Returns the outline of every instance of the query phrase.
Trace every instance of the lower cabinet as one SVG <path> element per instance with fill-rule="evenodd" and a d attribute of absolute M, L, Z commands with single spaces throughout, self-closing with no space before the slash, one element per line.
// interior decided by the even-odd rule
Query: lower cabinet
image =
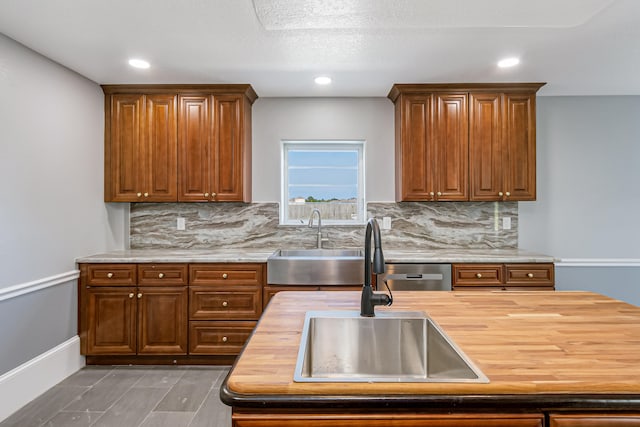
<path fill-rule="evenodd" d="M 373 427 L 479 427 L 543 427 L 543 414 L 412 414 L 315 414 L 311 413 L 298 415 L 274 414 L 247 415 L 240 413 L 233 413 L 233 427 L 358 427 L 362 426 Z"/>
<path fill-rule="evenodd" d="M 170 265 L 159 269 L 150 287 L 144 277 L 144 272 L 138 273 L 135 265 L 116 265 L 112 270 L 107 266 L 98 267 L 105 270 L 104 274 L 96 280 L 95 276 L 91 276 L 93 266 L 81 266 L 81 283 L 84 276 L 87 283 L 80 291 L 81 318 L 80 320 L 81 338 L 85 336 L 84 355 L 181 355 L 187 353 L 187 319 L 188 297 L 185 275 L 176 278 L 176 265 Z M 158 265 L 149 265 L 139 269 L 156 269 Z M 156 282 L 167 277 L 164 285 Z M 129 283 L 138 281 L 138 285 L 132 287 Z"/>
<path fill-rule="evenodd" d="M 525 263 L 503 264 L 464 263 L 452 265 L 452 290 L 554 290 L 554 263 Z"/>
<path fill-rule="evenodd" d="M 220 264 L 189 264 L 190 289 L 189 330 L 189 353 L 196 355 L 238 355 L 254 328 L 262 313 L 262 291 L 265 274 L 265 264 L 241 263 L 234 264 L 222 263 Z"/>

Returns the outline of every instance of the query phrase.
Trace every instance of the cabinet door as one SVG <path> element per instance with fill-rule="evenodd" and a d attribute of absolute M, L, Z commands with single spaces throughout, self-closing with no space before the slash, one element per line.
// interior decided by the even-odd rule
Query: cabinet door
<path fill-rule="evenodd" d="M 549 426 L 552 427 L 640 427 L 640 414 L 636 413 L 617 414 L 613 413 L 599 414 L 596 413 L 592 414 L 585 413 L 583 414 L 549 414 Z"/>
<path fill-rule="evenodd" d="M 505 157 L 502 142 L 501 99 L 501 93 L 470 93 L 470 110 L 469 131 L 470 139 L 469 162 L 471 190 L 470 200 L 474 201 L 493 200 L 501 200 L 500 191 L 503 195 L 505 191 L 503 180 L 503 162 Z"/>
<path fill-rule="evenodd" d="M 179 160 L 178 183 L 178 201 L 209 201 L 212 189 L 212 163 L 211 158 L 212 154 L 210 103 L 210 96 L 179 96 L 178 142 L 178 156 Z"/>
<path fill-rule="evenodd" d="M 145 137 L 144 152 L 141 158 L 145 165 L 143 172 L 142 187 L 144 201 L 152 201 L 156 202 L 177 200 L 177 134 L 176 95 L 147 95 L 146 100 Z M 149 196 L 144 197 L 145 193 Z"/>
<path fill-rule="evenodd" d="M 187 303 L 188 299 L 187 286 L 179 287 L 139 287 L 137 295 L 138 305 L 138 354 L 148 355 L 153 354 L 186 354 L 187 348 L 187 334 L 188 310 Z"/>
<path fill-rule="evenodd" d="M 135 287 L 92 287 L 87 290 L 86 299 L 87 309 L 86 313 L 87 319 L 87 355 L 132 355 L 136 353 L 136 329 L 135 325 L 136 319 L 136 308 Z"/>
<path fill-rule="evenodd" d="M 535 94 L 505 93 L 504 98 L 503 112 L 504 124 L 504 134 L 503 141 L 506 158 L 505 163 L 505 200 L 527 201 L 536 199 L 536 171 Z"/>
<path fill-rule="evenodd" d="M 238 96 L 214 96 L 214 118 L 213 135 L 215 151 L 213 158 L 214 169 L 213 174 L 213 186 L 215 195 L 211 200 L 220 201 L 243 201 L 243 162 L 245 150 L 242 123 L 242 98 Z"/>
<path fill-rule="evenodd" d="M 437 94 L 436 99 L 435 147 L 434 166 L 436 173 L 435 200 L 454 201 L 468 200 L 468 132 L 467 93 L 463 94 Z"/>
<path fill-rule="evenodd" d="M 144 164 L 141 160 L 144 154 L 143 143 L 143 138 L 141 134 L 141 124 L 144 119 L 143 112 L 144 96 L 139 94 L 116 94 L 111 96 L 110 111 L 110 123 L 109 128 L 110 134 L 108 138 L 109 148 L 107 152 L 108 157 L 105 163 L 105 201 L 120 202 L 133 202 L 138 201 L 138 193 L 142 194 L 140 183 L 143 174 Z"/>
<path fill-rule="evenodd" d="M 396 178 L 399 182 L 396 197 L 397 201 L 423 201 L 431 198 L 430 193 L 434 192 L 433 171 L 433 161 L 435 150 L 434 138 L 432 125 L 433 121 L 432 107 L 433 103 L 433 97 L 430 93 L 423 95 L 406 95 L 401 102 L 401 131 L 400 142 L 396 141 L 396 156 L 400 159 L 396 171 Z"/>

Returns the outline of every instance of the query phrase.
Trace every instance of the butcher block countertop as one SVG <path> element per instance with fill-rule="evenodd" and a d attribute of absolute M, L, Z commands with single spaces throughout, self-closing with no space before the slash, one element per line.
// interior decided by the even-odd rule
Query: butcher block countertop
<path fill-rule="evenodd" d="M 376 307 L 376 311 L 423 311 L 434 320 L 489 379 L 488 383 L 296 383 L 293 378 L 305 313 L 318 310 L 359 310 L 360 292 L 281 292 L 273 298 L 241 355 L 229 374 L 221 391 L 222 400 L 233 407 L 282 406 L 294 404 L 314 406 L 327 402 L 350 402 L 357 405 L 384 401 L 384 405 L 393 405 L 394 399 L 403 404 L 450 401 L 458 405 L 490 399 L 525 402 L 537 406 L 560 400 L 577 408 L 587 400 L 591 406 L 614 407 L 617 401 L 621 408 L 640 410 L 640 308 L 595 293 L 583 292 L 395 292 L 392 307 Z"/>

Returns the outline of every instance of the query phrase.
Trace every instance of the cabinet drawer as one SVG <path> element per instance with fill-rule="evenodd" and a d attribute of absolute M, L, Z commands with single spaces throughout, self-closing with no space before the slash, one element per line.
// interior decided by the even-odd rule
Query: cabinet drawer
<path fill-rule="evenodd" d="M 87 284 L 95 286 L 116 286 L 120 285 L 124 286 L 136 284 L 136 264 L 91 264 L 87 266 Z"/>
<path fill-rule="evenodd" d="M 213 290 L 209 287 L 195 286 L 190 286 L 190 319 L 208 320 L 225 319 L 233 319 L 256 320 L 260 317 L 262 304 L 261 303 L 261 293 L 259 288 L 243 288 L 237 287 L 232 290 L 224 291 Z"/>
<path fill-rule="evenodd" d="M 554 286 L 554 264 L 506 264 L 505 267 L 507 285 L 528 286 Z"/>
<path fill-rule="evenodd" d="M 263 283 L 263 278 L 264 264 L 189 264 L 189 270 L 190 284 L 195 285 L 210 285 L 219 286 L 242 285 L 250 285 L 261 286 Z"/>
<path fill-rule="evenodd" d="M 174 286 L 182 285 L 186 286 L 188 282 L 188 264 L 164 264 L 138 264 L 138 284 L 142 286 L 148 285 L 159 286 L 165 285 Z"/>
<path fill-rule="evenodd" d="M 256 322 L 242 321 L 191 321 L 189 324 L 189 354 L 216 355 L 235 355 L 239 354 L 256 325 Z"/>
<path fill-rule="evenodd" d="M 459 286 L 499 286 L 504 283 L 503 276 L 503 264 L 452 264 L 452 284 L 454 287 Z"/>

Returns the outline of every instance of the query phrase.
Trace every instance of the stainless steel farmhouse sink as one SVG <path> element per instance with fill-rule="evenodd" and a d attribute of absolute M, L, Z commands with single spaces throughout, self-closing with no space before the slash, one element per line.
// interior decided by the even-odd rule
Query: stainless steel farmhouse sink
<path fill-rule="evenodd" d="M 363 285 L 363 267 L 364 258 L 362 249 L 297 249 L 287 250 L 281 249 L 274 252 L 267 260 L 267 283 L 282 285 Z"/>
<path fill-rule="evenodd" d="M 295 382 L 464 382 L 487 383 L 488 379 L 449 338 L 434 321 L 420 312 L 378 312 L 375 317 L 361 317 L 357 311 L 311 311 L 306 314 L 294 378 Z"/>

